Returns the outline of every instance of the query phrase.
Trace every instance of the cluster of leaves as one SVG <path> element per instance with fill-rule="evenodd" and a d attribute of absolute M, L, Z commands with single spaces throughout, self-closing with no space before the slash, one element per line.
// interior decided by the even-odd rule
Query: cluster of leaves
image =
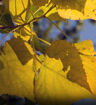
<path fill-rule="evenodd" d="M 51 20 L 60 20 L 62 21 L 66 19 L 86 19 L 90 18 L 92 19 L 96 19 L 96 5 L 95 7 L 96 1 L 94 0 L 76 0 L 74 3 L 74 0 L 19 0 L 3 0 L 4 4 L 0 7 L 4 9 L 5 12 L 0 16 L 0 31 L 8 34 L 13 32 L 15 38 L 7 42 L 4 48 L 0 47 L 0 93 L 3 94 L 17 95 L 18 96 L 26 97 L 31 100 L 35 103 L 39 103 L 41 105 L 69 105 L 76 101 L 80 99 L 89 98 L 96 99 L 96 71 L 95 67 L 96 59 L 94 48 L 92 42 L 89 40 L 79 43 L 73 44 L 66 41 L 62 40 L 55 41 L 51 44 L 42 39 L 38 38 L 36 34 L 32 29 L 33 25 L 33 22 L 37 21 L 44 17 L 48 19 L 53 24 L 66 36 L 65 33 Z M 40 51 L 42 55 L 37 55 L 36 50 Z M 43 43 L 45 44 L 41 44 L 41 40 Z"/>

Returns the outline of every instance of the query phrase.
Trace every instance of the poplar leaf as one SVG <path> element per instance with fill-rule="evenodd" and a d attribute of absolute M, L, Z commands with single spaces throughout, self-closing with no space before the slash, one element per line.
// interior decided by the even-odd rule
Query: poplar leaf
<path fill-rule="evenodd" d="M 56 7 L 55 7 L 49 11 L 46 15 L 46 17 L 50 18 L 51 20 L 55 20 L 64 21 L 64 18 L 60 17 L 59 15 Z M 44 6 L 42 6 L 40 7 L 43 12 L 45 13 L 52 7 L 53 3 L 48 4 L 48 3 Z"/>
<path fill-rule="evenodd" d="M 15 25 L 21 25 L 28 21 L 26 17 L 27 17 L 27 12 L 29 11 L 30 3 L 33 3 L 29 0 L 9 0 L 11 1 L 7 0 L 3 0 L 5 4 L 6 8 L 7 7 L 11 14 L 12 18 L 15 23 Z M 32 30 L 31 32 L 30 27 L 31 26 L 21 26 L 21 27 L 17 29 L 14 33 L 14 37 L 20 36 L 22 39 L 28 41 L 30 38 Z M 32 24 L 31 27 L 32 29 Z"/>
<path fill-rule="evenodd" d="M 85 55 L 89 55 L 92 56 L 90 55 L 94 56 L 96 52 L 94 51 L 94 47 L 92 41 L 90 40 L 87 40 L 77 43 L 74 44 L 75 46 L 78 50 L 80 52 Z"/>
<path fill-rule="evenodd" d="M 91 41 L 90 40 L 86 40 L 88 41 L 81 42 L 80 44 L 75 44 L 76 48 L 81 52 L 80 56 L 82 61 L 83 67 L 85 71 L 87 78 L 88 83 L 93 94 L 96 96 L 96 84 L 95 86 L 96 80 L 96 75 L 95 77 L 96 73 L 96 68 L 95 70 L 96 66 L 96 56 L 94 56 L 96 53 L 94 50 L 94 48 Z M 84 42 L 85 42 L 85 46 L 84 43 Z"/>
<path fill-rule="evenodd" d="M 69 105 L 78 100 L 86 98 L 92 98 L 96 96 L 96 73 L 95 66 L 96 58 L 94 55 L 95 53 L 94 48 L 91 41 L 90 40 L 75 44 L 70 44 L 69 42 L 62 40 L 57 40 L 59 41 L 54 41 L 50 47 L 48 48 L 46 58 L 43 64 L 40 69 L 40 72 L 39 77 L 36 83 L 36 95 L 39 102 L 39 103 L 44 105 L 46 103 L 49 105 Z M 88 48 L 86 47 L 89 46 Z M 90 47 L 90 51 L 89 49 Z M 93 94 L 93 97 L 92 96 Z"/>
<path fill-rule="evenodd" d="M 58 7 L 58 12 L 60 16 L 67 19 L 77 20 L 81 19 L 79 20 L 90 19 L 95 19 L 96 21 L 96 0 L 74 0 L 76 1 L 72 0 L 52 0 L 52 2 L 54 2 Z"/>
<path fill-rule="evenodd" d="M 39 11 L 34 15 L 34 17 L 37 17 L 42 15 L 45 14 L 52 6 L 53 4 L 52 2 L 50 2 L 50 0 L 44 0 L 43 2 L 42 0 L 33 0 L 33 4 L 30 6 L 30 12 L 29 11 L 27 17 L 30 17 L 30 15 L 32 15 L 32 12 L 34 14 L 36 12 L 36 10 L 38 10 L 39 9 Z M 55 7 L 46 14 L 46 17 L 50 18 L 51 20 L 59 20 L 59 21 L 64 21 L 64 19 L 58 15 L 58 12 L 55 6 Z M 31 17 L 30 19 L 32 19 Z M 32 17 L 32 16 L 31 16 Z"/>
<path fill-rule="evenodd" d="M 5 46 L 1 51 L 0 49 L 0 94 L 7 94 L 20 96 L 29 98 L 30 99 L 33 101 L 34 101 L 34 72 L 32 68 L 33 56 L 32 57 L 33 52 L 31 46 L 30 48 L 29 44 L 25 43 L 19 38 L 15 39 L 11 39 L 13 40 L 7 42 Z"/>
<path fill-rule="evenodd" d="M 36 98 L 40 105 L 46 105 L 44 104 L 49 105 L 70 105 L 78 100 L 88 98 L 94 98 L 92 99 L 96 98 L 86 89 L 76 83 L 75 83 L 71 81 L 66 78 L 65 72 L 62 72 L 63 66 L 63 65 L 60 59 L 51 58 L 47 56 L 46 56 L 45 60 L 42 66 L 41 67 L 39 77 L 37 81 L 36 82 L 36 87 L 35 91 L 36 95 Z M 70 70 L 70 66 L 68 69 L 65 69 L 69 71 Z"/>
<path fill-rule="evenodd" d="M 9 11 L 11 12 L 13 19 L 16 23 L 16 24 L 20 22 L 23 23 L 23 21 L 27 20 L 26 19 L 26 12 L 28 9 L 28 5 L 30 4 L 27 4 L 31 1 L 29 0 L 10 0 L 9 3 Z"/>

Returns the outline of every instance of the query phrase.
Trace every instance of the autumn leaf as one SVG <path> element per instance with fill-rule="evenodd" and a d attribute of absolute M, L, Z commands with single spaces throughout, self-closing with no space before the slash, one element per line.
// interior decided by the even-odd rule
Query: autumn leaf
<path fill-rule="evenodd" d="M 24 41 L 19 38 L 15 39 L 13 39 L 7 43 L 6 43 L 5 47 L 1 50 L 0 51 L 0 93 L 3 94 L 15 95 L 19 96 L 26 97 L 31 100 L 34 101 L 34 80 L 35 74 L 32 68 L 34 67 L 32 67 L 33 59 L 33 55 L 34 53 L 32 49 L 28 43 L 24 43 Z M 39 67 L 36 64 L 37 68 Z M 37 64 L 39 65 L 38 62 Z"/>
<path fill-rule="evenodd" d="M 7 6 L 7 10 L 10 11 L 12 18 L 12 19 L 15 23 L 13 24 L 18 25 L 20 25 L 25 23 L 26 21 L 27 23 L 26 16 L 28 9 L 29 11 L 29 6 L 31 2 L 29 1 L 31 0 L 9 0 L 11 1 L 7 0 L 3 0 L 3 1 L 5 5 L 6 8 Z M 29 26 L 25 25 L 27 26 L 22 26 L 15 31 L 14 33 L 14 37 L 21 36 L 19 37 L 24 38 L 22 39 L 28 41 L 30 39 L 31 33 L 30 35 L 31 32 Z"/>
<path fill-rule="evenodd" d="M 50 58 L 47 56 L 46 55 L 46 59 L 40 70 L 40 72 L 38 80 L 36 82 L 36 87 L 35 91 L 36 95 L 36 98 L 40 105 L 46 105 L 44 104 L 49 105 L 70 105 L 78 100 L 88 98 L 93 98 L 92 94 L 86 89 L 77 84 L 73 82 L 72 82 L 66 78 L 64 77 L 66 77 L 64 73 L 62 72 L 63 66 L 62 61 L 61 63 L 60 59 L 56 60 L 55 58 Z"/>
<path fill-rule="evenodd" d="M 80 53 L 85 54 L 83 55 L 88 55 L 92 56 L 90 55 L 94 56 L 96 52 L 94 50 L 93 44 L 91 40 L 87 40 L 77 43 L 75 43 L 75 46 L 79 52 Z"/>
<path fill-rule="evenodd" d="M 58 59 L 60 58 L 62 62 L 64 67 L 63 70 L 63 71 L 67 71 L 65 70 L 69 67 L 67 66 L 70 66 L 70 71 L 68 72 L 67 77 L 70 81 L 74 82 L 87 89 L 90 91 L 92 91 L 90 87 L 91 87 L 89 83 L 88 82 L 88 76 L 87 78 L 88 71 L 93 71 L 92 72 L 95 70 L 95 61 L 94 64 L 94 68 L 93 66 L 92 70 L 90 69 L 86 70 L 88 69 L 85 69 L 85 65 L 81 62 L 85 62 L 86 64 L 89 62 L 82 60 L 87 57 L 87 59 L 91 62 L 90 56 L 91 57 L 92 57 L 94 61 L 96 59 L 96 57 L 94 55 L 95 53 L 94 48 L 91 41 L 90 40 L 82 42 L 83 43 L 74 44 L 76 45 L 71 44 L 66 41 L 60 40 L 62 41 L 57 41 L 53 42 L 52 46 L 48 49 L 47 53 L 49 57 Z M 94 87 L 92 88 L 96 87 L 95 83 L 94 82 Z M 87 48 L 88 47 L 86 46 L 90 46 L 90 50 L 89 51 L 89 47 Z M 56 48 L 56 50 L 54 53 L 54 48 Z M 90 81 L 95 81 L 91 79 Z M 90 66 L 91 68 L 91 64 L 89 64 Z M 95 94 L 94 92 L 93 94 Z M 87 44 L 84 44 L 85 43 Z M 95 75 L 95 72 L 94 73 Z"/>
<path fill-rule="evenodd" d="M 76 48 L 81 48 L 77 50 L 82 53 L 80 53 L 80 57 L 82 61 L 83 67 L 85 71 L 87 77 L 87 81 L 93 94 L 96 96 L 96 87 L 95 82 L 96 84 L 96 78 L 95 74 L 96 72 L 95 67 L 96 69 L 95 65 L 96 67 L 96 57 L 94 56 L 96 53 L 94 52 L 94 48 L 91 41 L 89 40 L 87 41 L 81 42 L 80 44 L 75 44 Z M 85 42 L 85 44 L 83 43 Z"/>
<path fill-rule="evenodd" d="M 67 19 L 78 20 L 91 19 L 95 19 L 96 21 L 96 8 L 95 4 L 96 6 L 96 1 L 94 0 L 74 0 L 76 1 L 72 0 L 52 0 L 58 7 L 58 12 L 60 16 Z"/>
<path fill-rule="evenodd" d="M 96 96 L 96 87 L 95 83 L 96 78 L 95 73 L 96 75 L 95 65 L 96 57 L 92 54 L 95 53 L 91 41 L 85 41 L 81 43 L 75 44 L 71 44 L 66 41 L 60 40 L 56 41 L 55 40 L 49 48 L 48 47 L 46 58 L 42 66 L 41 67 L 39 77 L 36 83 L 36 87 L 35 92 L 36 90 L 36 95 L 37 99 L 40 104 L 45 104 L 45 103 L 49 105 L 69 105 L 78 100 L 86 98 L 93 98 L 92 95 L 92 94 Z M 87 50 L 87 46 L 91 46 L 90 47 L 90 51 L 89 48 Z M 91 66 L 94 65 L 93 67 Z"/>
<path fill-rule="evenodd" d="M 74 0 L 76 1 L 72 0 L 52 0 L 51 2 L 55 4 L 56 5 L 58 9 L 57 8 L 58 13 L 61 17 L 65 19 L 78 20 L 91 19 L 95 19 L 96 21 L 96 8 L 95 4 L 96 6 L 96 1 L 94 0 Z M 37 5 L 37 1 L 39 6 L 44 5 L 50 0 L 45 0 L 43 4 L 43 1 L 42 4 L 40 0 L 36 0 L 36 2 L 33 0 L 35 3 L 35 5 Z"/>

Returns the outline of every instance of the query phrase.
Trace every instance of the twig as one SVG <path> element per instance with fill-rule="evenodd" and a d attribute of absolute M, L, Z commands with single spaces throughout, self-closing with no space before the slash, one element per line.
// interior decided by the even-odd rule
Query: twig
<path fill-rule="evenodd" d="M 15 28 L 5 35 L 2 39 L 0 43 L 2 43 L 6 36 L 11 33 L 15 31 L 19 28 L 21 27 L 17 27 Z"/>
<path fill-rule="evenodd" d="M 43 39 L 39 38 L 38 37 L 39 40 L 46 44 L 50 46 L 52 44 L 47 41 Z"/>
<path fill-rule="evenodd" d="M 62 32 L 65 37 L 72 43 L 72 41 L 68 36 L 68 35 L 63 32 L 56 23 L 55 23 L 50 19 L 47 17 L 46 17 L 51 23 L 55 25 L 60 32 Z"/>

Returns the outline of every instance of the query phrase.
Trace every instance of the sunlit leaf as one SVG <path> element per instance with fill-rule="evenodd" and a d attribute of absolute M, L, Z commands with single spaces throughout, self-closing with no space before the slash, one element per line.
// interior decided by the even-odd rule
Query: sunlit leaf
<path fill-rule="evenodd" d="M 55 58 L 49 58 L 47 55 L 46 58 L 42 66 L 41 67 L 39 77 L 37 81 L 36 82 L 36 89 L 35 89 L 37 101 L 42 105 L 70 105 L 74 102 L 81 99 L 89 98 L 93 98 L 92 94 L 86 89 L 76 83 L 73 82 L 67 79 L 67 73 L 66 73 L 62 71 L 63 67 L 63 65 L 59 57 L 58 59 Z M 68 73 L 69 69 L 70 71 L 70 66 L 66 69 Z"/>
<path fill-rule="evenodd" d="M 30 27 L 27 25 L 28 26 L 23 26 L 25 27 L 21 28 L 14 32 L 14 37 L 17 38 L 19 36 L 24 40 L 28 41 L 33 34 L 35 34 L 35 32 L 31 31 Z"/>
<path fill-rule="evenodd" d="M 46 58 L 42 66 L 41 67 L 39 77 L 36 84 L 36 94 L 37 98 L 41 105 L 47 103 L 48 105 L 52 104 L 50 105 L 69 105 L 76 101 L 80 99 L 89 98 L 93 98 L 91 97 L 92 93 L 95 97 L 96 95 L 96 83 L 95 85 L 96 79 L 96 72 L 95 68 L 96 58 L 94 55 L 95 53 L 94 48 L 91 41 L 90 40 L 75 44 L 71 44 L 66 41 L 60 40 L 56 41 L 55 40 L 49 48 L 48 47 Z"/>
<path fill-rule="evenodd" d="M 7 0 L 3 0 L 5 4 L 5 5 L 8 9 L 10 12 L 15 25 L 21 25 L 27 22 L 26 15 L 28 11 L 30 6 L 29 6 L 31 2 L 29 1 L 31 0 L 9 0 L 11 1 Z M 29 34 L 30 32 L 29 33 L 30 28 L 27 26 L 23 27 L 25 26 L 22 26 L 14 32 L 14 36 L 17 37 L 15 36 L 20 36 L 22 38 L 27 41 L 30 39 L 31 34 Z"/>
<path fill-rule="evenodd" d="M 32 15 L 33 13 L 34 15 L 34 17 L 38 17 L 44 14 L 52 7 L 53 3 L 50 2 L 50 0 L 49 1 L 48 3 L 48 0 L 41 1 L 39 0 L 33 0 L 33 2 L 31 6 L 30 7 L 30 11 L 28 11 L 27 18 L 31 19 L 33 18 Z M 51 20 L 55 20 L 64 21 L 64 19 L 59 16 L 57 10 L 55 6 L 54 8 L 49 11 L 46 15 L 47 18 L 48 16 Z M 36 14 L 34 14 L 34 13 L 35 13 Z M 30 17 L 31 17 L 32 18 L 30 18 Z"/>
<path fill-rule="evenodd" d="M 6 94 L 15 95 L 19 96 L 26 97 L 34 101 L 34 72 L 32 68 L 33 57 L 33 53 L 32 49 L 28 44 L 23 42 L 20 38 L 16 38 L 18 39 L 13 39 L 7 43 L 6 43 L 5 47 L 1 50 L 0 51 L 0 94 Z"/>
<path fill-rule="evenodd" d="M 85 71 L 87 77 L 87 81 L 93 94 L 96 95 L 96 83 L 95 85 L 96 81 L 96 75 L 95 77 L 96 73 L 96 68 L 95 70 L 96 66 L 96 57 L 94 56 L 96 53 L 94 52 L 94 48 L 91 41 L 89 40 L 87 41 L 81 42 L 80 44 L 75 44 L 76 48 L 81 52 L 80 57 L 82 61 L 83 67 Z M 85 44 L 83 43 L 85 42 Z"/>
<path fill-rule="evenodd" d="M 92 56 L 90 55 L 94 56 L 95 54 L 94 48 L 93 44 L 91 40 L 87 40 L 74 44 L 76 48 L 77 48 L 79 52 L 86 55 L 89 55 Z"/>
<path fill-rule="evenodd" d="M 64 21 L 64 18 L 60 17 L 58 14 L 57 8 L 55 7 L 51 9 L 50 9 L 53 5 L 53 3 L 49 3 L 51 4 L 47 4 L 44 6 L 40 7 L 43 12 L 45 13 L 49 10 L 50 10 L 46 15 L 46 17 L 50 18 L 51 20 L 55 20 Z"/>
<path fill-rule="evenodd" d="M 95 19 L 96 21 L 96 0 L 74 0 L 76 1 L 72 0 L 52 0 L 58 7 L 58 12 L 61 17 L 68 19 L 76 20 L 83 19 Z"/>
<path fill-rule="evenodd" d="M 88 82 L 88 78 L 87 74 L 89 74 L 86 72 L 90 71 L 94 72 L 93 78 L 95 74 L 94 69 L 95 71 L 95 69 L 94 65 L 91 71 L 91 69 L 88 70 L 84 68 L 86 66 L 82 63 L 85 62 L 87 65 L 87 60 L 86 62 L 82 59 L 84 59 L 86 56 L 88 60 L 89 58 L 90 63 L 91 61 L 90 57 L 93 57 L 93 60 L 96 59 L 96 57 L 94 55 L 95 53 L 94 48 L 91 41 L 87 40 L 89 41 L 84 41 L 84 42 L 73 45 L 69 43 L 66 41 L 60 40 L 62 41 L 57 41 L 53 42 L 52 46 L 48 49 L 48 55 L 52 58 L 60 59 L 58 58 L 60 58 L 62 62 L 64 67 L 63 69 L 65 72 L 68 67 L 69 66 L 70 66 L 70 70 L 67 75 L 67 77 L 69 80 L 78 84 L 81 86 L 82 86 L 90 91 L 92 91 L 90 87 L 91 87 L 89 83 Z M 56 47 L 56 51 L 54 51 L 55 49 Z M 91 80 L 89 81 L 93 81 L 95 80 Z M 96 87 L 95 83 L 94 86 L 95 87 Z M 84 58 L 80 57 L 83 56 Z M 89 46 L 88 48 L 86 47 Z M 94 64 L 95 66 L 95 61 Z M 91 68 L 91 65 L 90 66 Z"/>
<path fill-rule="evenodd" d="M 21 24 L 24 20 L 25 21 L 26 16 L 26 12 L 28 9 L 28 4 L 30 0 L 10 0 L 9 3 L 9 11 L 11 12 L 14 22 L 15 20 L 17 24 L 19 20 L 19 23 L 21 20 Z"/>

